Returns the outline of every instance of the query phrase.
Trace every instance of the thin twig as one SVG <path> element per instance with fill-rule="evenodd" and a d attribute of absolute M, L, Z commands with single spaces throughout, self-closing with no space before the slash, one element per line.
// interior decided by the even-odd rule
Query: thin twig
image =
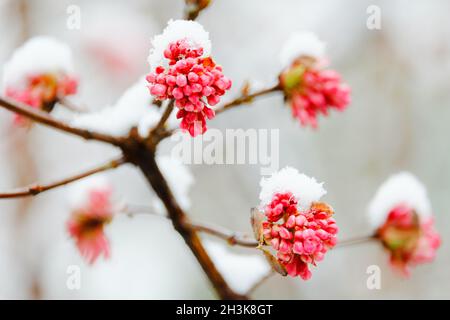
<path fill-rule="evenodd" d="M 216 109 L 215 110 L 215 114 L 219 114 L 227 110 L 235 107 L 240 105 L 252 102 L 254 98 L 266 95 L 271 93 L 276 92 L 281 90 L 279 84 L 275 85 L 275 86 L 260 90 L 255 92 L 251 94 L 245 94 L 232 101 L 227 103 L 220 107 Z"/>
<path fill-rule="evenodd" d="M 29 106 L 24 104 L 5 97 L 0 97 L 0 106 L 8 110 L 16 113 L 26 117 L 41 124 L 51 127 L 55 129 L 81 137 L 87 140 L 94 140 L 103 142 L 118 146 L 122 145 L 121 144 L 121 140 L 115 137 L 108 135 L 84 129 L 73 127 L 63 122 L 52 117 L 47 113 L 33 108 Z"/>
<path fill-rule="evenodd" d="M 270 270 L 257 281 L 253 284 L 253 285 L 246 293 L 247 296 L 251 296 L 256 290 L 258 288 L 265 282 L 274 275 L 276 274 L 272 268 Z"/>
<path fill-rule="evenodd" d="M 65 97 L 61 97 L 59 98 L 58 99 L 58 103 L 66 108 L 71 111 L 78 113 L 86 112 L 88 108 L 84 107 L 80 107 L 79 105 L 77 105 L 70 100 Z"/>
<path fill-rule="evenodd" d="M 230 230 L 228 230 L 222 227 L 203 223 L 190 222 L 191 226 L 198 231 L 203 232 L 222 239 L 226 241 L 229 245 L 236 245 L 255 248 L 258 246 L 258 242 L 250 236 L 244 233 L 235 232 Z"/>
<path fill-rule="evenodd" d="M 194 229 L 200 232 L 206 233 L 219 238 L 226 241 L 230 245 L 237 245 L 239 246 L 256 248 L 258 246 L 258 242 L 249 235 L 245 233 L 235 232 L 219 226 L 206 223 L 189 221 L 185 223 L 189 225 Z M 126 214 L 131 216 L 137 214 L 141 213 L 153 215 L 161 217 L 168 218 L 168 216 L 162 215 L 157 213 L 154 207 L 145 206 L 139 205 L 126 205 L 123 211 Z"/>
<path fill-rule="evenodd" d="M 170 116 L 174 108 L 174 100 L 170 100 L 165 110 L 158 123 L 152 131 L 154 132 L 158 132 L 162 129 L 164 128 L 166 122 Z"/>
<path fill-rule="evenodd" d="M 352 238 L 337 242 L 336 248 L 346 247 L 364 243 L 372 241 L 377 239 L 378 238 L 374 235 L 370 235 L 372 236 L 365 236 Z"/>
<path fill-rule="evenodd" d="M 9 192 L 0 193 L 0 199 L 16 198 L 32 196 L 35 196 L 46 191 L 54 189 L 58 187 L 66 185 L 70 183 L 87 177 L 107 170 L 116 168 L 126 162 L 124 158 L 123 157 L 110 161 L 103 165 L 85 172 L 49 184 L 43 185 L 35 185 L 29 186 Z"/>
<path fill-rule="evenodd" d="M 208 7 L 210 3 L 213 0 L 185 0 L 184 19 L 187 20 L 194 20 L 197 18 L 201 11 Z"/>

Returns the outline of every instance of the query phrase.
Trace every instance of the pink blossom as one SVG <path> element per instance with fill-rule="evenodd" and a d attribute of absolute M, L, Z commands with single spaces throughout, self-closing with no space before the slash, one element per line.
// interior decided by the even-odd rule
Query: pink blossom
<path fill-rule="evenodd" d="M 316 60 L 311 61 L 311 58 L 302 58 L 296 60 L 293 64 L 282 73 L 280 77 L 280 83 L 285 93 L 286 99 L 290 103 L 292 111 L 292 115 L 299 120 L 300 124 L 304 126 L 310 125 L 315 129 L 317 126 L 317 118 L 319 114 L 328 115 L 329 109 L 333 108 L 339 111 L 345 110 L 350 101 L 350 87 L 342 82 L 339 74 L 333 70 L 321 69 L 319 64 Z"/>
<path fill-rule="evenodd" d="M 108 187 L 103 187 L 89 190 L 87 201 L 73 210 L 71 217 L 67 223 L 67 229 L 70 235 L 75 241 L 78 248 L 82 256 L 92 265 L 102 253 L 105 258 L 110 256 L 109 242 L 104 232 L 104 226 L 112 221 L 114 211 L 111 199 L 112 190 Z"/>
<path fill-rule="evenodd" d="M 180 124 L 180 128 L 187 131 L 194 137 L 199 134 L 203 134 L 207 130 L 206 119 L 212 119 L 215 115 L 214 110 L 209 107 L 215 105 L 220 102 L 220 98 L 230 88 L 232 84 L 231 80 L 224 76 L 222 72 L 222 68 L 218 65 L 209 57 L 202 57 L 204 48 L 191 46 L 187 40 L 178 40 L 180 41 L 170 43 L 164 53 L 165 60 L 166 58 L 169 66 L 167 69 L 162 66 L 155 67 L 155 72 L 150 73 L 147 77 L 150 93 L 158 100 L 175 99 L 175 105 L 179 110 L 177 117 L 182 120 Z"/>
<path fill-rule="evenodd" d="M 410 267 L 425 263 L 429 263 L 433 261 L 441 242 L 440 236 L 434 228 L 434 222 L 432 217 L 429 217 L 421 219 L 412 208 L 404 204 L 400 204 L 392 209 L 388 215 L 386 221 L 377 231 L 377 235 L 390 254 L 390 261 L 392 266 L 403 275 L 410 276 Z"/>
<path fill-rule="evenodd" d="M 42 74 L 28 77 L 25 89 L 19 89 L 12 87 L 7 87 L 5 91 L 6 96 L 37 109 L 38 109 L 50 112 L 58 99 L 66 96 L 75 94 L 77 90 L 78 80 L 71 76 L 60 76 L 53 74 Z M 16 115 L 15 119 L 15 123 L 19 125 L 27 125 L 29 122 L 20 115 Z"/>
<path fill-rule="evenodd" d="M 338 230 L 335 220 L 332 217 L 333 211 L 327 204 L 318 202 L 313 203 L 308 210 L 302 211 L 297 210 L 296 201 L 291 193 L 287 192 L 282 194 L 278 193 L 274 195 L 272 202 L 265 207 L 265 213 L 267 221 L 262 222 L 264 241 L 276 251 L 278 260 L 285 268 L 288 274 L 293 277 L 298 276 L 305 280 L 310 279 L 311 275 L 309 268 L 310 264 L 314 265 L 323 259 L 325 254 L 330 248 L 334 247 L 337 241 L 336 237 Z"/>

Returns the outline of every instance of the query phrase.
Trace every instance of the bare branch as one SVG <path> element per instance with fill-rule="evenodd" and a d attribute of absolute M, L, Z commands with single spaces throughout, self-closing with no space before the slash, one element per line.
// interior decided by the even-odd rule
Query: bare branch
<path fill-rule="evenodd" d="M 76 113 L 80 113 L 87 112 L 87 108 L 84 106 L 80 106 L 76 104 L 72 101 L 70 100 L 66 97 L 59 97 L 58 99 L 58 103 L 66 108 L 71 111 Z"/>
<path fill-rule="evenodd" d="M 237 245 L 247 247 L 255 248 L 258 246 L 258 242 L 249 235 L 245 233 L 235 232 L 222 227 L 210 224 L 198 222 L 192 222 L 190 221 L 185 223 L 197 231 L 206 233 L 224 240 L 230 245 Z M 136 205 L 130 204 L 132 205 L 126 205 L 123 212 L 128 215 L 133 215 L 141 213 L 153 215 L 161 217 L 168 218 L 168 216 L 159 214 L 157 213 L 155 208 L 148 206 Z"/>
<path fill-rule="evenodd" d="M 174 100 L 170 100 L 165 110 L 158 123 L 152 131 L 153 132 L 157 132 L 161 131 L 164 127 L 166 122 L 170 116 L 174 108 Z"/>
<path fill-rule="evenodd" d="M 94 140 L 103 142 L 118 146 L 122 145 L 121 144 L 121 140 L 115 137 L 108 135 L 84 129 L 78 128 L 73 127 L 63 122 L 52 117 L 47 113 L 33 108 L 29 106 L 24 104 L 5 97 L 0 97 L 0 106 L 10 111 L 17 113 L 43 125 L 45 125 L 64 132 L 79 136 L 87 140 Z"/>
<path fill-rule="evenodd" d="M 202 10 L 209 6 L 209 5 L 212 0 L 185 0 L 184 19 L 189 20 L 195 20 L 198 16 Z"/>
<path fill-rule="evenodd" d="M 250 236 L 248 234 L 236 232 L 217 226 L 209 225 L 210 224 L 190 222 L 190 225 L 198 231 L 206 233 L 225 240 L 228 244 L 232 245 L 236 245 L 255 248 L 258 246 L 258 242 Z"/>
<path fill-rule="evenodd" d="M 49 184 L 43 185 L 34 185 L 15 190 L 10 192 L 0 193 L 0 199 L 18 198 L 22 197 L 35 196 L 46 191 L 50 190 L 69 184 L 73 182 L 87 177 L 107 170 L 116 168 L 126 162 L 124 158 L 123 157 L 110 161 L 103 165 L 85 172 Z"/>
<path fill-rule="evenodd" d="M 347 247 L 355 245 L 369 242 L 377 239 L 376 235 L 370 235 L 372 236 L 367 236 L 351 238 L 346 240 L 340 241 L 337 243 L 336 248 Z"/>
<path fill-rule="evenodd" d="M 219 114 L 227 110 L 243 104 L 251 103 L 254 99 L 254 98 L 269 94 L 275 92 L 280 91 L 281 89 L 278 83 L 277 85 L 264 89 L 257 91 L 251 94 L 242 94 L 241 96 L 234 100 L 225 104 L 221 107 L 215 109 L 215 114 Z"/>

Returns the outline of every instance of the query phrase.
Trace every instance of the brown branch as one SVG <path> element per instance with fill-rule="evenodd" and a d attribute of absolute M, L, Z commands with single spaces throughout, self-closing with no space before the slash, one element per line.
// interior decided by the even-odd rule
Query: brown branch
<path fill-rule="evenodd" d="M 155 127 L 156 128 L 152 129 L 152 132 L 159 133 L 164 127 L 166 122 L 170 116 L 174 108 L 174 100 L 170 100 L 166 108 L 159 121 Z"/>
<path fill-rule="evenodd" d="M 224 228 L 203 223 L 199 223 L 191 222 L 190 225 L 198 231 L 203 232 L 222 239 L 226 241 L 229 245 L 236 245 L 255 248 L 259 245 L 257 241 L 248 235 L 244 233 L 240 233 L 229 230 Z"/>
<path fill-rule="evenodd" d="M 227 110 L 243 104 L 251 103 L 254 99 L 254 98 L 276 92 L 281 90 L 279 84 L 275 85 L 275 86 L 260 90 L 255 92 L 251 94 L 244 94 L 232 101 L 227 103 L 220 107 L 216 109 L 215 110 L 215 114 L 219 114 Z"/>
<path fill-rule="evenodd" d="M 54 189 L 58 187 L 66 185 L 70 183 L 87 177 L 107 170 L 116 168 L 121 165 L 125 163 L 125 159 L 122 157 L 111 161 L 99 167 L 90 170 L 80 174 L 75 175 L 71 177 L 67 178 L 45 185 L 34 185 L 26 187 L 9 192 L 4 193 L 0 193 L 0 199 L 16 198 L 32 196 L 35 196 L 46 191 Z"/>
<path fill-rule="evenodd" d="M 206 223 L 196 222 L 189 221 L 185 223 L 197 231 L 209 234 L 216 237 L 224 240 L 230 245 L 236 245 L 246 247 L 256 248 L 259 243 L 246 233 L 235 232 L 222 227 Z M 156 213 L 154 208 L 146 206 L 136 205 L 126 205 L 123 211 L 126 214 L 131 216 L 136 214 L 141 213 L 149 214 L 161 217 L 168 218 L 168 216 L 162 215 Z"/>
<path fill-rule="evenodd" d="M 209 5 L 212 0 L 185 0 L 184 19 L 187 20 L 195 20 L 198 16 L 202 10 L 209 6 Z"/>
<path fill-rule="evenodd" d="M 84 129 L 73 127 L 63 122 L 53 118 L 47 113 L 33 108 L 29 106 L 24 104 L 5 97 L 0 97 L 0 106 L 8 110 L 21 115 L 41 124 L 68 133 L 81 137 L 87 140 L 94 140 L 103 142 L 118 146 L 121 144 L 121 140 L 115 137 L 108 135 Z"/>
<path fill-rule="evenodd" d="M 217 293 L 221 299 L 247 299 L 247 297 L 236 293 L 228 284 L 217 268 L 205 249 L 197 232 L 187 221 L 187 216 L 181 208 L 173 195 L 171 190 L 166 180 L 162 174 L 156 162 L 154 146 L 150 146 L 144 142 L 136 140 L 129 140 L 123 146 L 123 150 L 128 160 L 138 166 L 155 192 L 163 203 L 167 211 L 168 216 L 177 232 L 181 235 L 201 266 Z"/>
<path fill-rule="evenodd" d="M 336 248 L 346 247 L 364 243 L 372 241 L 377 239 L 376 235 L 373 235 L 369 236 L 357 237 L 344 240 L 337 243 Z"/>
<path fill-rule="evenodd" d="M 81 107 L 78 105 L 74 103 L 66 97 L 59 97 L 58 99 L 58 103 L 62 106 L 73 112 L 79 113 L 86 112 L 87 110 L 87 108 L 85 106 Z"/>

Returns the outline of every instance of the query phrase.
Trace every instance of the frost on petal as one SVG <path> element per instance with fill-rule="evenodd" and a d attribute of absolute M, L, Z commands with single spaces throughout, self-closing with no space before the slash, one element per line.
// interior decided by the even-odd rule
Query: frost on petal
<path fill-rule="evenodd" d="M 212 241 L 204 241 L 205 247 L 216 266 L 233 289 L 242 294 L 244 294 L 262 277 L 270 271 L 270 267 L 263 257 L 261 255 L 251 254 L 241 254 L 233 252 L 223 244 Z"/>
<path fill-rule="evenodd" d="M 413 175 L 407 172 L 402 172 L 392 176 L 380 186 L 374 197 L 369 205 L 368 211 L 370 223 L 373 228 L 378 228 L 384 223 L 389 213 L 398 205 L 406 205 L 415 210 L 421 220 L 425 219 L 431 216 L 431 205 L 427 195 L 426 187 Z"/>
<path fill-rule="evenodd" d="M 106 107 L 98 111 L 78 115 L 72 120 L 72 125 L 78 127 L 92 130 L 116 136 L 124 136 L 130 131 L 132 127 L 138 127 L 139 133 L 143 136 L 148 135 L 148 130 L 158 122 L 162 113 L 161 109 L 152 104 L 152 98 L 148 93 L 147 83 L 143 77 L 124 92 L 115 105 Z M 177 120 L 174 114 L 169 119 L 168 123 L 170 127 L 176 127 Z"/>
<path fill-rule="evenodd" d="M 280 61 L 283 68 L 289 67 L 295 60 L 302 56 L 307 56 L 315 58 L 319 60 L 324 57 L 326 44 L 318 39 L 314 33 L 310 32 L 297 32 L 292 34 L 285 43 L 282 48 L 280 54 Z"/>
<path fill-rule="evenodd" d="M 43 74 L 72 74 L 74 70 L 72 59 L 72 54 L 70 48 L 65 44 L 53 38 L 45 36 L 39 36 L 31 39 L 26 42 L 14 52 L 12 58 L 4 65 L 3 84 L 3 88 L 12 87 L 18 89 L 24 89 L 27 83 L 27 78 Z"/>
<path fill-rule="evenodd" d="M 211 52 L 211 43 L 209 39 L 209 33 L 205 31 L 202 25 L 195 21 L 177 20 L 170 20 L 167 27 L 164 29 L 163 33 L 154 37 L 151 42 L 152 46 L 148 59 L 150 65 L 151 71 L 154 71 L 156 67 L 163 65 L 164 60 L 164 52 L 167 48 L 169 44 L 181 40 L 186 40 L 190 45 L 203 48 L 203 57 L 209 56 Z"/>
<path fill-rule="evenodd" d="M 285 168 L 273 174 L 268 178 L 262 178 L 260 183 L 261 189 L 260 195 L 261 207 L 264 207 L 272 201 L 274 195 L 278 193 L 292 193 L 298 203 L 297 206 L 299 210 L 305 210 L 309 208 L 313 202 L 319 201 L 322 196 L 327 193 L 323 187 L 323 183 L 318 183 L 315 179 L 299 173 L 296 169 L 289 167 L 285 167 Z"/>

